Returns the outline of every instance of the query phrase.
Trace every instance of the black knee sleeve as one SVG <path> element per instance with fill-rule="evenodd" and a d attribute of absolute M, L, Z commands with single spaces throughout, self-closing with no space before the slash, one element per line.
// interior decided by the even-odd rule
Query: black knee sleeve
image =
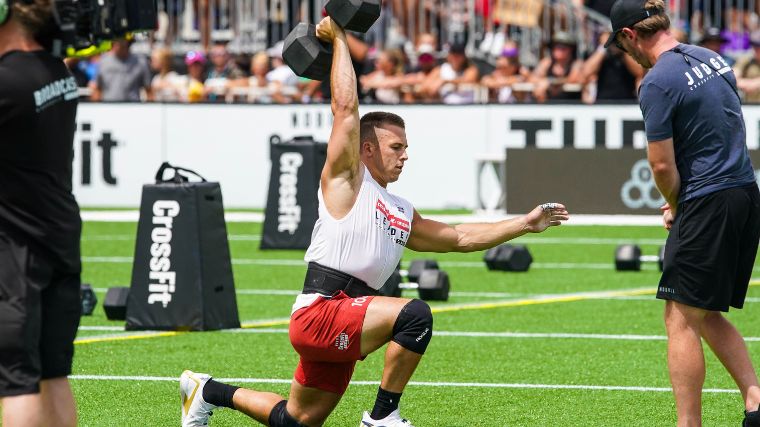
<path fill-rule="evenodd" d="M 405 305 L 399 314 L 394 325 L 392 340 L 406 349 L 419 354 L 423 355 L 432 337 L 433 319 L 431 310 L 428 304 L 418 299 L 414 299 Z"/>
<path fill-rule="evenodd" d="M 282 400 L 275 405 L 270 414 L 268 421 L 269 427 L 307 427 L 300 423 L 291 416 L 286 410 L 287 400 Z"/>

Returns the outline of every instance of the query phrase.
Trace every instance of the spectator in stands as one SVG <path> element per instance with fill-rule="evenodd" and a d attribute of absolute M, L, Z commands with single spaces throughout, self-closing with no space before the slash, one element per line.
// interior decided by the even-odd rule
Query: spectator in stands
<path fill-rule="evenodd" d="M 208 74 L 204 84 L 207 99 L 210 101 L 224 101 L 230 82 L 244 77 L 244 75 L 231 58 L 225 46 L 221 44 L 217 44 L 212 47 L 209 53 L 209 57 L 212 67 Z"/>
<path fill-rule="evenodd" d="M 403 57 L 400 51 L 394 49 L 382 51 L 378 56 L 375 62 L 375 70 L 365 75 L 359 77 L 361 81 L 361 86 L 364 92 L 371 101 L 386 104 L 398 104 L 401 100 L 401 95 L 400 88 L 403 83 Z"/>
<path fill-rule="evenodd" d="M 200 102 L 205 100 L 205 93 L 204 84 L 206 61 L 205 55 L 199 51 L 190 51 L 185 56 L 185 62 L 188 73 L 185 77 L 184 84 L 182 88 L 183 96 L 184 100 L 188 102 Z"/>
<path fill-rule="evenodd" d="M 721 32 L 720 28 L 714 27 L 710 27 L 705 30 L 699 42 L 699 45 L 706 48 L 711 50 L 717 53 L 721 53 L 723 45 L 728 41 Z"/>
<path fill-rule="evenodd" d="M 604 46 L 610 35 L 609 31 L 600 37 L 598 49 L 585 61 L 582 68 L 583 80 L 587 85 L 592 82 L 596 82 L 596 95 L 587 101 L 637 100 L 637 89 L 644 75 L 644 68 L 634 61 L 631 57 L 612 44 L 608 50 Z"/>
<path fill-rule="evenodd" d="M 418 46 L 416 62 L 417 66 L 415 70 L 405 75 L 403 79 L 403 84 L 400 89 L 402 93 L 403 102 L 406 103 L 430 102 L 439 100 L 437 94 L 429 94 L 423 90 L 423 84 L 431 74 L 438 64 L 435 55 L 435 49 L 433 44 L 424 43 Z"/>
<path fill-rule="evenodd" d="M 489 101 L 494 101 L 500 103 L 513 103 L 519 101 L 524 101 L 526 97 L 526 92 L 513 90 L 513 86 L 517 83 L 525 83 L 529 77 L 526 70 L 520 65 L 518 51 L 516 47 L 512 47 L 503 50 L 501 55 L 497 58 L 494 71 L 481 79 L 481 84 L 489 90 Z"/>
<path fill-rule="evenodd" d="M 760 32 L 755 31 L 751 37 L 752 53 L 740 58 L 734 66 L 734 70 L 737 80 L 737 86 L 743 93 L 745 102 L 750 103 L 760 103 Z"/>
<path fill-rule="evenodd" d="M 180 89 L 184 81 L 179 74 L 173 71 L 172 62 L 172 54 L 170 50 L 165 48 L 156 48 L 151 55 L 151 67 L 156 73 L 152 79 L 151 86 L 155 101 L 171 102 L 180 100 Z"/>
<path fill-rule="evenodd" d="M 534 96 L 538 102 L 544 102 L 549 99 L 554 100 L 580 99 L 581 91 L 579 85 L 583 83 L 582 61 L 577 58 L 576 40 L 567 32 L 558 32 L 554 35 L 550 48 L 550 56 L 541 60 L 534 71 L 532 78 L 535 85 Z"/>
<path fill-rule="evenodd" d="M 270 70 L 268 54 L 265 52 L 259 52 L 252 57 L 251 64 L 251 75 L 248 80 L 248 101 L 256 103 L 273 103 L 272 95 L 267 77 Z"/>
<path fill-rule="evenodd" d="M 465 104 L 474 103 L 479 77 L 479 72 L 476 66 L 469 61 L 465 53 L 465 45 L 456 43 L 449 47 L 446 61 L 432 71 L 423 84 L 422 90 L 430 97 L 437 95 L 445 104 Z"/>
<path fill-rule="evenodd" d="M 94 83 L 91 99 L 95 101 L 126 101 L 137 102 L 141 100 L 141 91 L 144 91 L 144 99 L 152 100 L 151 75 L 147 62 L 130 52 L 131 42 L 124 39 L 116 39 L 110 52 L 104 55 L 100 61 L 98 73 Z"/>
<path fill-rule="evenodd" d="M 298 86 L 299 82 L 299 78 L 293 71 L 284 61 L 282 56 L 284 45 L 284 41 L 279 41 L 267 51 L 271 64 L 272 69 L 267 73 L 266 78 L 269 83 L 269 87 L 272 93 L 273 101 L 277 103 L 290 103 L 296 100 L 300 100 L 300 92 Z"/>

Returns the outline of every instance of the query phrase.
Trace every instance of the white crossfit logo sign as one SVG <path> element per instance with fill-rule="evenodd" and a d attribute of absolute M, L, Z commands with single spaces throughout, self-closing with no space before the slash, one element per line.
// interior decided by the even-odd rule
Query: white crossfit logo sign
<path fill-rule="evenodd" d="M 298 228 L 301 218 L 301 208 L 297 202 L 297 188 L 298 178 L 297 176 L 299 168 L 303 163 L 303 159 L 302 154 L 295 152 L 285 153 L 280 157 L 279 199 L 278 216 L 278 232 L 287 232 L 293 235 Z"/>
<path fill-rule="evenodd" d="M 641 159 L 634 164 L 631 170 L 631 178 L 622 185 L 621 192 L 621 199 L 625 206 L 631 209 L 651 208 L 656 209 L 663 205 L 665 201 L 656 188 L 652 172 L 646 159 Z"/>

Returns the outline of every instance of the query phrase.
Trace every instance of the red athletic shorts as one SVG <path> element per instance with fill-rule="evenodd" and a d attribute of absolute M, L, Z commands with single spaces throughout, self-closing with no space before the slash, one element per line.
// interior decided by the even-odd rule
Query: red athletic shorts
<path fill-rule="evenodd" d="M 290 342 L 301 357 L 294 375 L 295 380 L 302 385 L 342 395 L 348 386 L 357 360 L 362 360 L 360 345 L 361 332 L 367 308 L 373 296 L 349 298 L 345 293 L 339 292 L 330 298 L 320 297 L 309 306 L 299 309 L 292 315 L 289 330 Z"/>

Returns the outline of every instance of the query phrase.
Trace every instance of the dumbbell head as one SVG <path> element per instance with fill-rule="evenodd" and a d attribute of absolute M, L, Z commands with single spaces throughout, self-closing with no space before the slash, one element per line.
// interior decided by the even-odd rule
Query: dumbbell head
<path fill-rule="evenodd" d="M 520 272 L 528 271 L 533 259 L 526 246 L 520 245 L 503 244 L 485 251 L 484 260 L 489 270 L 511 271 Z"/>
<path fill-rule="evenodd" d="M 407 274 L 409 281 L 414 282 L 418 282 L 420 276 L 423 270 L 430 269 L 434 270 L 438 270 L 439 268 L 437 261 L 430 259 L 424 259 L 422 260 L 413 260 L 410 264 Z"/>
<path fill-rule="evenodd" d="M 297 75 L 314 80 L 324 80 L 329 78 L 332 61 L 332 47 L 330 44 L 323 42 L 316 37 L 316 25 L 301 22 L 291 31 L 285 39 L 283 49 L 283 60 Z"/>
<path fill-rule="evenodd" d="M 617 271 L 641 271 L 641 248 L 637 245 L 627 244 L 617 246 L 615 253 L 615 267 Z"/>
<path fill-rule="evenodd" d="M 425 300 L 447 301 L 448 299 L 450 288 L 450 284 L 448 275 L 445 271 L 434 269 L 428 269 L 421 272 L 418 282 L 418 291 L 420 299 Z"/>
<path fill-rule="evenodd" d="M 398 266 L 391 275 L 386 281 L 384 285 L 378 290 L 379 294 L 383 296 L 394 297 L 401 297 L 402 291 L 400 286 L 402 279 Z"/>
<path fill-rule="evenodd" d="M 344 29 L 363 33 L 369 30 L 369 29 L 379 17 L 381 11 L 380 0 L 329 0 L 325 6 L 328 15 L 340 26 Z"/>
<path fill-rule="evenodd" d="M 660 271 L 663 271 L 664 269 L 665 248 L 665 245 L 663 245 L 659 248 L 658 255 L 658 267 Z"/>
<path fill-rule="evenodd" d="M 90 284 L 80 284 L 80 298 L 82 309 L 81 315 L 92 315 L 98 300 L 96 295 L 93 290 Z"/>

